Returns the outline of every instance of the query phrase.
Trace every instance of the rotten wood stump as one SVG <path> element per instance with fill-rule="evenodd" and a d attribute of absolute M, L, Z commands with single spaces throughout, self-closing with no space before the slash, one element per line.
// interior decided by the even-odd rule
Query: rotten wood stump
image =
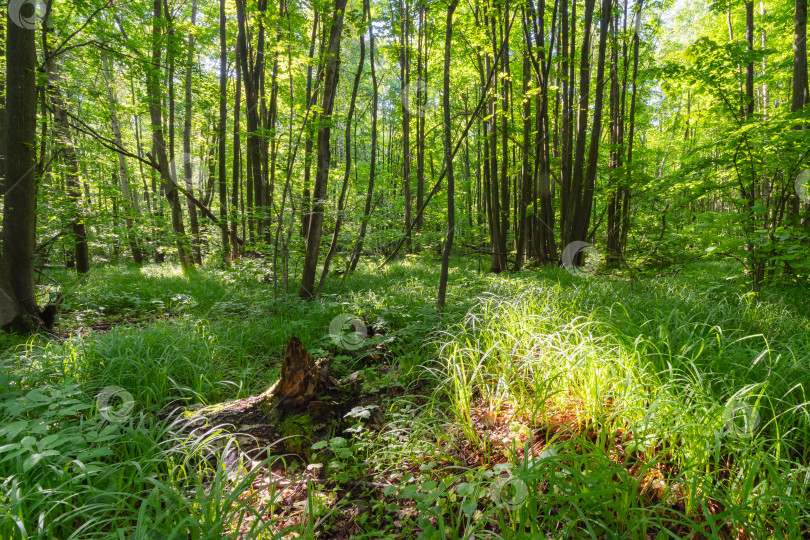
<path fill-rule="evenodd" d="M 313 443 L 331 436 L 342 421 L 344 416 L 356 403 L 359 396 L 359 380 L 356 373 L 342 381 L 335 381 L 329 374 L 329 359 L 323 358 L 316 360 L 305 348 L 299 338 L 293 335 L 286 344 L 280 377 L 269 389 L 259 395 L 186 412 L 194 428 L 220 427 L 233 434 L 243 450 L 259 450 L 260 455 L 265 449 L 269 454 L 292 453 L 308 456 Z"/>

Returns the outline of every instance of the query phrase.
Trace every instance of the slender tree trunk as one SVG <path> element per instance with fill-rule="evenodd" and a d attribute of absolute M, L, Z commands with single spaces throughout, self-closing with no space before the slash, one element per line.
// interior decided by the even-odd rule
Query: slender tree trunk
<path fill-rule="evenodd" d="M 411 238 L 409 232 L 411 221 L 411 209 L 412 205 L 410 183 L 410 108 L 411 104 L 410 97 L 410 55 L 408 38 L 410 30 L 410 17 L 408 0 L 399 0 L 400 35 L 399 52 L 400 76 L 402 95 L 402 146 L 403 152 L 402 183 L 405 202 L 404 215 L 404 225 L 406 233 L 406 252 L 411 252 Z"/>
<path fill-rule="evenodd" d="M 238 57 L 236 61 L 236 88 L 234 106 L 233 141 L 232 195 L 231 208 L 230 214 L 231 218 L 230 243 L 231 247 L 231 260 L 236 260 L 239 256 L 239 252 L 237 228 L 239 209 L 240 195 L 241 151 L 240 126 L 241 92 L 242 94 L 241 74 L 241 68 Z M 236 52 L 237 57 L 239 53 L 238 48 Z"/>
<path fill-rule="evenodd" d="M 752 58 L 746 66 L 745 79 L 745 92 L 746 96 L 745 111 L 745 118 L 752 121 L 754 110 L 754 62 Z M 746 15 L 746 36 L 747 48 L 749 52 L 753 52 L 754 32 L 754 5 L 753 0 L 745 1 Z"/>
<path fill-rule="evenodd" d="M 177 241 L 179 260 L 184 272 L 194 271 L 194 262 L 190 255 L 189 244 L 186 237 L 178 191 L 174 183 L 169 164 L 163 132 L 160 77 L 161 69 L 161 51 L 164 45 L 160 30 L 162 24 L 161 5 L 161 0 L 153 0 L 152 59 L 152 65 L 147 72 L 147 90 L 152 130 L 153 149 L 156 155 L 152 157 L 158 165 L 164 190 L 171 209 L 172 227 Z"/>
<path fill-rule="evenodd" d="M 265 195 L 262 166 L 262 138 L 260 134 L 259 95 L 264 67 L 263 58 L 263 50 L 264 42 L 263 25 L 260 21 L 259 42 L 256 54 L 256 63 L 251 70 L 252 61 L 249 55 L 247 47 L 246 14 L 245 0 L 236 0 L 239 30 L 238 43 L 240 48 L 239 53 L 245 87 L 245 98 L 246 104 L 248 137 L 247 144 L 248 162 L 253 190 L 253 210 L 256 235 L 257 239 L 262 239 L 264 235 L 264 223 L 266 218 Z M 266 1 L 259 0 L 259 8 L 266 7 Z"/>
<path fill-rule="evenodd" d="M 228 80 L 227 65 L 227 45 L 226 30 L 227 21 L 225 7 L 225 0 L 220 0 L 219 13 L 220 58 L 219 113 L 218 164 L 219 214 L 223 255 L 223 260 L 227 263 L 230 257 L 229 252 L 229 238 L 227 222 L 228 213 L 226 157 L 227 113 L 227 84 Z M 191 62 L 193 47 L 193 37 L 190 37 L 189 64 Z M 196 0 L 193 5 L 196 9 Z M 190 105 L 188 113 L 190 113 Z"/>
<path fill-rule="evenodd" d="M 365 61 L 365 34 L 360 35 L 360 56 L 358 68 L 355 75 L 353 87 L 346 119 L 346 124 L 344 144 L 346 150 L 344 175 L 337 210 L 336 222 L 331 242 L 324 261 L 321 275 L 316 294 L 320 295 L 326 281 L 332 257 L 336 251 L 343 220 L 344 206 L 352 165 L 350 148 L 352 141 L 350 128 L 354 115 L 357 95 Z M 366 12 L 364 8 L 362 25 L 365 20 Z"/>
<path fill-rule="evenodd" d="M 531 134 L 532 122 L 531 107 L 532 99 L 529 92 L 529 84 L 531 76 L 531 69 L 528 49 L 524 52 L 523 65 L 523 80 L 522 85 L 523 97 L 523 154 L 520 181 L 520 194 L 518 220 L 518 224 L 516 232 L 517 242 L 515 270 L 519 270 L 523 268 L 524 259 L 528 258 L 527 252 L 528 236 L 527 213 L 531 195 L 531 189 L 534 177 L 529 158 L 529 150 L 531 143 Z M 532 46 L 530 32 L 526 29 L 524 33 L 526 37 L 526 46 L 529 50 Z M 524 26 L 528 26 L 528 18 L 524 18 Z"/>
<path fill-rule="evenodd" d="M 314 285 L 322 231 L 324 204 L 327 195 L 328 179 L 330 164 L 330 122 L 334 106 L 334 100 L 338 85 L 339 75 L 341 37 L 346 0 L 336 0 L 333 21 L 328 44 L 321 111 L 323 121 L 319 124 L 318 137 L 317 169 L 314 187 L 312 211 L 307 237 L 304 264 L 299 296 L 306 299 L 314 299 Z"/>
<path fill-rule="evenodd" d="M 197 161 L 191 159 L 191 144 L 192 110 L 193 106 L 192 97 L 192 66 L 194 62 L 195 46 L 194 28 L 196 24 L 197 8 L 197 0 L 192 0 L 191 29 L 188 40 L 187 62 L 185 76 L 184 100 L 185 104 L 183 134 L 183 148 L 184 156 L 183 160 L 185 187 L 190 194 L 194 195 L 194 188 L 192 180 L 194 172 L 201 178 L 202 171 L 192 171 L 192 164 L 197 165 Z M 191 200 L 187 200 L 187 204 L 193 241 L 192 247 L 193 255 L 196 264 L 202 264 L 200 244 L 201 243 L 197 209 Z"/>
<path fill-rule="evenodd" d="M 117 153 L 119 175 L 121 179 L 122 194 L 127 206 L 125 223 L 128 231 L 129 242 L 133 258 L 136 264 L 142 264 L 143 257 L 135 230 L 132 216 L 140 213 L 137 207 L 137 197 L 133 198 L 130 192 L 129 174 L 125 155 Z M 123 148 L 123 143 L 117 109 L 117 98 L 114 92 L 112 78 L 108 59 L 106 54 L 102 54 L 102 62 L 105 76 L 111 125 L 116 145 Z"/>
<path fill-rule="evenodd" d="M 72 133 L 70 127 L 66 99 L 60 86 L 60 79 L 56 58 L 51 55 L 49 44 L 50 35 L 54 33 L 51 23 L 52 3 L 48 2 L 46 13 L 43 23 L 42 42 L 48 80 L 48 91 L 51 101 L 54 123 L 53 121 L 56 154 L 65 167 L 65 180 L 67 196 L 71 203 L 71 219 L 72 239 L 74 246 L 75 267 L 78 274 L 86 274 L 89 270 L 89 252 L 87 240 L 86 226 L 84 220 L 84 209 L 79 182 L 79 164 Z"/>
<path fill-rule="evenodd" d="M 641 11 L 643 7 L 643 0 L 640 0 L 636 9 L 634 34 L 633 37 L 633 50 L 632 89 L 629 116 L 627 166 L 626 164 L 627 176 L 627 184 L 625 188 L 625 195 L 623 201 L 621 243 L 622 249 L 626 248 L 627 242 L 627 237 L 630 226 L 630 217 L 629 206 L 631 197 L 633 181 L 632 167 L 633 163 L 633 155 L 635 132 L 635 116 L 637 96 L 637 85 L 639 58 Z"/>
<path fill-rule="evenodd" d="M 607 38 L 609 33 L 612 16 L 612 0 L 603 0 L 602 8 L 598 57 L 595 101 L 587 170 L 585 178 L 581 219 L 576 219 L 575 239 L 587 241 L 591 217 L 600 140 L 601 135 L 604 88 L 604 80 Z"/>
<path fill-rule="evenodd" d="M 450 104 L 450 75 L 452 28 L 452 18 L 459 0 L 452 0 L 447 10 L 444 56 L 443 87 L 443 112 L 444 156 L 447 181 L 447 226 L 441 266 L 437 305 L 439 313 L 443 313 L 445 308 L 450 256 L 453 248 L 455 229 L 455 187 L 453 169 L 453 149 Z"/>
<path fill-rule="evenodd" d="M 276 131 L 278 112 L 278 98 L 279 84 L 278 80 L 279 64 L 279 47 L 273 47 L 273 66 L 271 80 L 271 93 L 269 107 L 266 116 L 266 131 L 269 135 L 269 141 L 265 136 L 263 149 L 266 169 L 269 165 L 269 175 L 267 197 L 268 218 L 265 234 L 265 239 L 268 244 L 273 242 L 270 215 L 274 206 L 274 196 L 278 151 L 278 139 Z M 287 0 L 281 0 L 279 10 L 279 18 L 285 17 Z M 281 34 L 277 26 L 276 43 L 281 44 Z M 268 141 L 270 146 L 269 157 L 267 153 Z"/>
<path fill-rule="evenodd" d="M 426 33 L 425 29 L 426 7 L 423 0 L 419 0 L 418 4 L 419 22 L 417 56 L 417 100 L 419 113 L 417 117 L 417 183 L 416 206 L 417 210 L 422 207 L 424 198 L 425 151 L 425 135 L 427 101 L 428 97 L 427 82 L 428 77 L 426 55 Z M 421 232 L 423 225 L 423 217 L 421 212 L 416 219 L 415 229 L 417 233 Z"/>
<path fill-rule="evenodd" d="M 807 0 L 795 0 L 794 37 L 793 49 L 794 49 L 793 69 L 792 88 L 791 111 L 797 112 L 804 108 L 806 104 L 810 103 L 810 95 L 808 92 L 808 71 L 806 38 L 807 14 Z"/>
<path fill-rule="evenodd" d="M 317 99 L 317 91 L 313 94 L 312 86 L 313 76 L 313 68 L 315 44 L 319 26 L 320 14 L 318 10 L 315 10 L 312 30 L 310 40 L 310 46 L 308 55 L 307 72 L 307 88 L 306 92 L 307 106 L 307 110 L 309 113 L 310 123 L 305 129 L 304 182 L 302 207 L 307 210 L 302 211 L 302 229 L 301 236 L 306 237 L 309 225 L 311 198 L 310 188 L 311 182 L 311 174 L 312 156 L 314 143 L 312 130 L 310 126 L 314 126 L 316 123 L 317 114 L 314 113 L 313 106 Z"/>
<path fill-rule="evenodd" d="M 561 233 L 563 246 L 577 239 L 575 233 L 575 214 L 579 214 L 582 203 L 583 193 L 583 180 L 585 160 L 585 151 L 588 129 L 588 114 L 590 90 L 591 29 L 595 0 L 585 0 L 583 35 L 580 58 L 580 76 L 577 125 L 576 123 L 576 143 L 574 151 L 570 190 L 567 199 L 563 229 Z M 572 28 L 575 27 L 576 17 L 572 16 Z"/>
<path fill-rule="evenodd" d="M 378 85 L 375 62 L 375 42 L 371 17 L 369 0 L 364 0 L 364 9 L 366 18 L 370 21 L 369 28 L 369 47 L 370 67 L 372 79 L 372 102 L 371 149 L 369 179 L 365 200 L 364 212 L 360 227 L 360 231 L 351 256 L 348 271 L 354 273 L 362 252 L 363 244 L 371 214 L 376 172 L 377 150 L 378 102 Z"/>
<path fill-rule="evenodd" d="M 509 35 L 504 35 L 507 22 L 505 15 L 499 25 L 499 29 L 503 46 L 501 66 L 502 71 L 501 94 L 501 133 L 501 175 L 500 186 L 501 190 L 500 211 L 500 245 L 499 249 L 502 255 L 501 265 L 504 271 L 507 266 L 507 242 L 509 227 L 510 206 L 509 165 L 509 148 L 508 144 L 509 128 L 509 93 L 511 76 L 509 69 Z M 504 14 L 510 13 L 509 0 L 505 0 Z"/>

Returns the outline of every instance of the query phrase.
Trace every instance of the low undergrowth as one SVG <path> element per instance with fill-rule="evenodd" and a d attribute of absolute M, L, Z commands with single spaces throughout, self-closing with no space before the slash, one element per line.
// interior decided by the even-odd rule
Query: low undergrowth
<path fill-rule="evenodd" d="M 439 319 L 433 308 L 437 277 L 432 262 L 410 257 L 382 273 L 370 268 L 348 277 L 341 290 L 333 279 L 320 301 L 312 303 L 274 292 L 263 271 L 251 261 L 186 277 L 170 266 L 95 268 L 87 279 L 55 274 L 69 300 L 55 335 L 4 339 L 1 371 L 0 538 L 539 538 L 800 538 L 808 533 L 810 418 L 805 390 L 810 384 L 810 307 L 806 298 L 784 288 L 753 295 L 738 286 L 731 267 L 706 263 L 687 267 L 677 276 L 632 281 L 619 275 L 579 278 L 554 268 L 497 276 L 478 273 L 475 261 L 458 260 L 451 270 L 447 314 Z M 216 428 L 179 435 L 170 410 L 244 397 L 263 391 L 277 378 L 284 343 L 294 332 L 315 356 L 331 356 L 337 376 L 359 372 L 363 404 L 348 415 L 351 428 L 324 441 L 300 441 L 307 456 L 274 456 L 258 462 L 244 459 L 227 436 Z M 329 327 L 340 314 L 368 329 L 365 340 L 340 341 Z"/>

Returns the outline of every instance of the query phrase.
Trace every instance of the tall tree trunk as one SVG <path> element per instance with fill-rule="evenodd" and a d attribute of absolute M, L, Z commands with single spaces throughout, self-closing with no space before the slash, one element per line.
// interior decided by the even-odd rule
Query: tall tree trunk
<path fill-rule="evenodd" d="M 271 93 L 269 106 L 265 118 L 265 130 L 269 135 L 269 140 L 264 137 L 264 152 L 267 152 L 268 141 L 270 146 L 269 155 L 264 156 L 265 161 L 269 159 L 269 174 L 267 197 L 268 214 L 272 213 L 274 205 L 273 201 L 276 179 L 276 173 L 278 153 L 278 139 L 276 131 L 278 112 L 278 100 L 279 84 L 278 80 L 279 64 L 279 45 L 273 48 L 273 65 L 271 79 Z M 273 240 L 270 224 L 272 220 L 268 216 L 265 240 L 269 245 Z M 289 0 L 281 0 L 279 10 L 279 19 L 284 18 Z M 281 44 L 280 26 L 277 22 L 276 43 Z"/>
<path fill-rule="evenodd" d="M 522 83 L 523 99 L 523 154 L 520 181 L 520 195 L 518 213 L 518 224 L 516 232 L 517 242 L 515 270 L 522 270 L 524 261 L 528 257 L 527 253 L 528 239 L 527 213 L 530 200 L 533 177 L 529 156 L 529 149 L 531 144 L 532 112 L 531 104 L 532 100 L 529 92 L 531 73 L 531 69 L 529 57 L 529 50 L 532 46 L 531 39 L 531 34 L 528 30 L 528 18 L 524 18 L 524 24 L 526 41 L 525 45 L 527 49 L 524 53 L 523 64 L 523 79 Z"/>
<path fill-rule="evenodd" d="M 752 121 L 754 110 L 754 64 L 753 57 L 746 66 L 745 79 L 745 92 L 746 96 L 745 111 L 745 118 Z M 746 11 L 746 33 L 747 51 L 753 52 L 754 32 L 754 5 L 753 0 L 744 2 Z"/>
<path fill-rule="evenodd" d="M 489 106 L 490 124 L 488 161 L 489 173 L 489 214 L 488 219 L 490 227 L 490 237 L 492 249 L 492 263 L 491 272 L 498 273 L 506 270 L 506 248 L 500 244 L 503 238 L 501 227 L 501 205 L 499 185 L 497 135 L 497 117 L 498 113 L 496 96 L 498 95 L 498 77 L 494 78 L 489 99 Z M 498 48 L 495 16 L 491 14 L 485 14 L 484 21 L 488 25 L 492 50 L 492 58 L 496 63 L 498 60 Z M 485 71 L 489 72 L 490 57 L 489 55 L 485 57 Z"/>
<path fill-rule="evenodd" d="M 509 69 L 510 64 L 509 53 L 509 35 L 504 35 L 508 19 L 504 16 L 500 22 L 499 29 L 503 48 L 501 66 L 502 72 L 501 95 L 501 133 L 501 175 L 500 186 L 501 190 L 500 213 L 500 250 L 502 254 L 502 269 L 506 270 L 507 252 L 507 242 L 509 227 L 510 204 L 509 173 L 509 149 L 508 145 L 509 127 L 509 95 L 511 75 Z M 510 12 L 509 0 L 505 0 L 504 15 Z"/>
<path fill-rule="evenodd" d="M 321 294 L 327 278 L 331 260 L 336 250 L 343 221 L 345 199 L 351 172 L 352 164 L 350 147 L 352 142 L 350 129 L 354 115 L 357 95 L 365 61 L 365 33 L 360 35 L 360 56 L 358 68 L 356 72 L 346 119 L 346 124 L 344 144 L 346 150 L 345 155 L 345 164 L 343 180 L 337 208 L 337 216 L 331 242 L 324 261 L 321 276 L 317 290 L 317 295 Z M 362 23 L 365 22 L 366 13 L 364 8 Z"/>
<path fill-rule="evenodd" d="M 363 244 L 372 210 L 372 204 L 376 172 L 377 150 L 378 100 L 378 84 L 375 63 L 375 43 L 373 29 L 373 21 L 371 21 L 370 5 L 369 0 L 364 0 L 364 9 L 369 25 L 369 55 L 372 80 L 372 113 L 371 136 L 371 149 L 369 179 L 365 200 L 364 213 L 360 226 L 360 231 L 351 256 L 349 266 L 349 272 L 354 272 L 362 253 Z"/>
<path fill-rule="evenodd" d="M 6 97 L 6 71 L 0 72 L 0 102 L 0 193 L 2 193 L 5 180 L 6 132 L 6 115 L 5 111 Z M 0 54 L 5 60 L 6 40 L 6 7 L 4 3 L 0 3 Z M 0 276 L 2 276 L 4 271 L 0 266 Z"/>
<path fill-rule="evenodd" d="M 306 299 L 314 298 L 314 284 L 317 267 L 323 221 L 324 203 L 327 195 L 328 179 L 330 164 L 330 124 L 339 77 L 341 38 L 346 0 L 336 0 L 332 26 L 330 32 L 323 88 L 323 96 L 321 108 L 322 120 L 319 124 L 318 136 L 317 168 L 313 194 L 313 204 L 306 244 L 305 256 L 299 296 Z"/>
<path fill-rule="evenodd" d="M 6 150 L 3 217 L 3 255 L 0 261 L 5 270 L 0 277 L 0 325 L 26 325 L 23 313 L 35 318 L 39 313 L 34 282 L 34 262 L 37 206 L 36 155 L 36 72 L 37 62 L 34 29 L 20 27 L 7 17 L 6 24 L 6 110 L 4 132 L 6 138 L 4 146 Z"/>
<path fill-rule="evenodd" d="M 583 196 L 583 182 L 585 159 L 585 148 L 587 140 L 590 87 L 591 30 L 595 0 L 585 0 L 583 35 L 580 58 L 580 73 L 578 117 L 576 128 L 576 144 L 573 158 L 574 162 L 571 178 L 571 185 L 567 200 L 567 207 L 565 211 L 565 222 L 561 232 L 563 246 L 578 239 L 575 224 L 576 216 L 580 215 Z"/>
<path fill-rule="evenodd" d="M 306 237 L 309 225 L 311 198 L 310 186 L 311 184 L 311 174 L 312 156 L 314 143 L 312 129 L 309 127 L 315 125 L 317 115 L 313 109 L 313 105 L 317 100 L 317 90 L 313 96 L 312 86 L 313 76 L 313 72 L 314 52 L 320 17 L 319 11 L 315 10 L 308 57 L 307 70 L 307 87 L 306 94 L 308 115 L 310 119 L 310 123 L 305 129 L 304 180 L 302 207 L 306 210 L 302 212 L 302 229 L 301 236 Z"/>
<path fill-rule="evenodd" d="M 228 80 L 227 65 L 227 46 L 226 29 L 227 21 L 225 9 L 225 0 L 220 0 L 219 13 L 220 58 L 219 113 L 218 166 L 219 213 L 223 259 L 226 263 L 230 259 L 229 250 L 229 239 L 227 221 L 227 211 L 228 203 L 227 199 L 226 152 L 227 117 L 227 84 Z M 192 57 L 193 41 L 190 37 L 189 64 Z M 196 9 L 196 0 L 193 5 Z M 188 95 L 190 99 L 190 88 Z"/>
<path fill-rule="evenodd" d="M 248 161 L 253 187 L 253 202 L 255 226 L 257 239 L 261 240 L 264 236 L 264 225 L 266 217 L 265 194 L 262 165 L 262 138 L 260 134 L 259 97 L 260 88 L 263 78 L 264 64 L 263 60 L 264 50 L 264 31 L 263 22 L 259 22 L 260 27 L 255 66 L 251 66 L 252 62 L 248 52 L 246 24 L 247 25 L 245 0 L 236 0 L 239 31 L 238 41 L 239 47 L 239 59 L 242 65 L 243 79 L 245 86 L 245 100 L 246 104 L 248 136 L 247 145 Z M 259 9 L 266 8 L 266 0 L 259 0 Z"/>
<path fill-rule="evenodd" d="M 452 18 L 459 0 L 452 0 L 447 10 L 444 56 L 443 89 L 443 110 L 444 154 L 447 182 L 447 229 L 442 257 L 437 305 L 439 313 L 444 313 L 449 269 L 449 261 L 453 246 L 455 229 L 455 187 L 453 171 L 453 152 L 450 105 L 450 74 L 452 27 Z"/>
<path fill-rule="evenodd" d="M 575 219 L 575 239 L 587 241 L 590 225 L 598 158 L 598 153 L 601 135 L 604 88 L 604 79 L 607 38 L 609 33 L 612 16 L 612 0 L 603 0 L 602 7 L 597 69 L 596 90 L 591 137 L 581 210 L 581 219 Z"/>
<path fill-rule="evenodd" d="M 629 206 L 631 197 L 633 181 L 632 169 L 635 132 L 635 116 L 637 96 L 637 86 L 639 57 L 640 35 L 641 13 L 643 6 L 643 0 L 640 0 L 637 5 L 635 19 L 635 25 L 633 39 L 633 53 L 632 86 L 631 101 L 629 115 L 628 142 L 627 165 L 626 163 L 627 177 L 625 189 L 625 195 L 623 201 L 621 243 L 623 250 L 627 244 L 627 237 L 630 226 L 630 217 Z"/>
<path fill-rule="evenodd" d="M 152 158 L 158 165 L 165 194 L 171 208 L 172 228 L 175 235 L 178 249 L 179 261 L 184 272 L 194 271 L 194 262 L 190 254 L 190 247 L 186 237 L 178 191 L 171 175 L 163 132 L 160 77 L 161 69 L 161 51 L 164 45 L 161 35 L 162 17 L 161 0 L 153 0 L 152 57 L 152 65 L 147 71 L 147 91 L 151 121 L 153 149 L 156 155 Z"/>
<path fill-rule="evenodd" d="M 409 232 L 411 221 L 411 209 L 412 205 L 410 183 L 410 105 L 410 54 L 408 38 L 410 30 L 409 0 L 398 0 L 400 29 L 399 57 L 400 71 L 400 78 L 402 94 L 402 146 L 403 152 L 402 183 L 404 198 L 404 229 L 406 233 L 406 251 L 411 252 L 411 238 Z"/>
<path fill-rule="evenodd" d="M 191 29 L 188 38 L 187 62 L 185 76 L 185 93 L 184 98 L 185 104 L 183 133 L 184 171 L 185 186 L 187 191 L 193 196 L 194 190 L 192 179 L 195 172 L 200 178 L 202 171 L 192 171 L 192 165 L 199 165 L 201 161 L 191 160 L 191 145 L 192 111 L 193 106 L 192 97 L 192 67 L 194 63 L 195 45 L 194 26 L 196 25 L 197 7 L 197 0 L 192 0 Z M 187 198 L 187 208 L 189 213 L 190 225 L 193 238 L 193 256 L 196 264 L 202 264 L 201 251 L 201 242 L 197 210 L 192 201 Z"/>
<path fill-rule="evenodd" d="M 230 212 L 231 218 L 230 243 L 231 247 L 231 260 L 236 260 L 239 256 L 239 251 L 237 230 L 240 196 L 241 150 L 240 126 L 241 92 L 242 94 L 241 73 L 241 67 L 238 58 L 239 51 L 237 47 L 236 74 L 236 86 L 234 106 L 233 141 L 232 195 L 231 208 Z"/>
<path fill-rule="evenodd" d="M 70 127 L 67 106 L 60 84 L 58 69 L 55 57 L 50 54 L 49 41 L 53 32 L 51 24 L 51 16 L 52 6 L 50 1 L 46 8 L 46 13 L 43 23 L 42 41 L 48 80 L 48 92 L 51 102 L 54 120 L 55 152 L 59 160 L 65 167 L 65 182 L 68 199 L 71 203 L 71 220 L 72 239 L 74 246 L 75 267 L 78 274 L 86 274 L 89 270 L 89 252 L 87 240 L 86 226 L 84 220 L 84 209 L 79 182 L 79 163 Z"/>
<path fill-rule="evenodd" d="M 128 238 L 134 262 L 138 265 L 142 264 L 143 256 L 134 226 L 133 215 L 140 215 L 137 198 L 132 196 L 130 189 L 129 174 L 125 155 L 119 152 L 117 154 L 119 175 L 121 179 L 122 194 L 126 205 L 126 216 L 125 222 L 128 233 Z M 123 143 L 117 109 L 118 102 L 114 90 L 109 61 L 106 54 L 102 54 L 102 62 L 105 76 L 111 125 L 116 146 L 122 149 Z"/>
<path fill-rule="evenodd" d="M 428 76 L 427 68 L 426 37 L 425 25 L 426 19 L 426 7 L 423 0 L 419 0 L 418 5 L 419 21 L 417 55 L 417 108 L 419 112 L 417 116 L 417 183 L 416 206 L 417 210 L 422 207 L 424 198 L 425 151 L 425 140 L 426 114 L 428 94 L 427 80 Z M 423 216 L 420 212 L 417 217 L 415 229 L 417 233 L 421 232 L 423 225 Z"/>
<path fill-rule="evenodd" d="M 807 35 L 806 29 L 807 23 L 807 0 L 795 0 L 795 7 L 794 30 L 794 40 L 793 47 L 794 51 L 792 88 L 791 111 L 796 112 L 802 109 L 806 104 L 810 103 L 810 93 L 808 93 L 808 72 L 806 39 Z"/>

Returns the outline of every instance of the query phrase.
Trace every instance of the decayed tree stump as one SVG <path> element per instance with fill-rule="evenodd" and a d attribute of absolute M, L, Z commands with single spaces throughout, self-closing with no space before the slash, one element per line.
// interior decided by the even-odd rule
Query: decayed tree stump
<path fill-rule="evenodd" d="M 334 381 L 329 374 L 329 360 L 324 358 L 316 360 L 294 334 L 286 344 L 280 378 L 266 391 L 259 395 L 186 412 L 194 427 L 221 427 L 234 435 L 243 449 L 266 450 L 270 453 L 295 453 L 308 455 L 312 444 L 316 441 L 330 436 L 343 417 L 354 405 L 359 394 L 357 373 L 342 381 Z"/>

